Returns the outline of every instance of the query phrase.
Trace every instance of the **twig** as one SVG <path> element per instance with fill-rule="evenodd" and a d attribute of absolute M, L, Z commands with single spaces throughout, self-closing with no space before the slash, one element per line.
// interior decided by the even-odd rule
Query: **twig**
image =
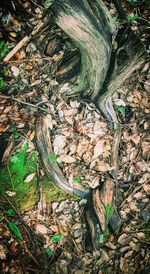
<path fill-rule="evenodd" d="M 16 63 L 31 62 L 36 62 L 37 60 L 37 62 L 42 60 L 46 60 L 50 61 L 53 59 L 50 57 L 42 57 L 40 58 L 28 58 L 17 60 L 12 60 L 4 61 L 4 60 L 0 62 L 0 64 L 12 63 Z"/>
<path fill-rule="evenodd" d="M 30 106 L 30 107 L 37 108 L 44 111 L 44 112 L 48 113 L 50 112 L 45 109 L 36 105 L 29 103 L 23 101 L 16 98 L 10 96 L 0 95 L 0 98 L 5 99 L 13 100 L 19 103 Z"/>
<path fill-rule="evenodd" d="M 10 60 L 24 45 L 28 43 L 26 42 L 30 42 L 29 41 L 35 34 L 39 32 L 39 30 L 43 27 L 44 23 L 45 22 L 39 21 L 40 22 L 36 25 L 38 26 L 35 26 L 33 30 L 29 36 L 25 36 L 13 49 L 9 52 L 3 60 L 3 62 L 6 62 Z"/>

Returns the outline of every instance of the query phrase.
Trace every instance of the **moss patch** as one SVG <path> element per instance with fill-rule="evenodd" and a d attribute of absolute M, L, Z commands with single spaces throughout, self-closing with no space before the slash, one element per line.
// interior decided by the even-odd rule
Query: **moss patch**
<path fill-rule="evenodd" d="M 13 192 L 17 193 L 12 197 L 12 199 L 16 204 L 20 211 L 25 211 L 31 209 L 38 199 L 38 194 L 37 179 L 36 175 L 29 183 L 24 183 L 25 179 L 28 175 L 32 173 L 36 173 L 37 161 L 37 156 L 35 151 L 33 151 L 29 153 L 27 152 L 28 146 L 27 142 L 25 141 L 18 150 L 14 151 L 13 155 L 11 157 L 8 165 L 4 167 L 0 170 L 0 185 L 1 195 L 6 195 L 7 191 Z"/>
<path fill-rule="evenodd" d="M 53 202 L 60 202 L 66 199 L 76 200 L 79 199 L 79 198 L 66 193 L 62 190 L 54 186 L 53 182 L 48 179 L 47 176 L 44 176 L 42 180 L 42 187 L 44 200 L 50 203 Z"/>
<path fill-rule="evenodd" d="M 28 152 L 28 145 L 26 140 L 19 149 L 15 150 L 13 154 L 10 159 L 9 164 L 1 169 L 0 170 L 0 195 L 7 195 L 8 191 L 16 193 L 13 197 L 9 196 L 16 205 L 18 209 L 22 212 L 27 211 L 33 208 L 33 206 L 37 203 L 40 198 L 39 193 L 38 183 L 36 171 L 37 169 L 38 159 L 37 155 L 35 151 Z M 44 200 L 49 203 L 54 202 L 60 202 L 66 199 L 79 199 L 77 198 L 65 193 L 64 191 L 56 187 L 50 179 L 45 175 L 40 181 L 41 186 L 42 184 L 42 189 Z M 25 182 L 26 177 L 32 173 L 36 173 L 32 180 L 28 183 Z"/>

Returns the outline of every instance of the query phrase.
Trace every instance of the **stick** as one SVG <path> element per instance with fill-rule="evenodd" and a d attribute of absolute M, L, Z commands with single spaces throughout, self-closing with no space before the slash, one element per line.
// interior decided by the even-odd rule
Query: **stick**
<path fill-rule="evenodd" d="M 4 99 L 8 99 L 13 100 L 22 104 L 27 105 L 31 107 L 37 108 L 46 112 L 46 113 L 50 113 L 45 109 L 43 108 L 33 104 L 22 101 L 16 98 L 10 96 L 6 96 L 0 95 L 0 98 Z"/>
<path fill-rule="evenodd" d="M 25 44 L 27 44 L 31 38 L 33 36 L 43 27 L 44 23 L 45 22 L 40 21 L 37 26 L 36 25 L 32 32 L 29 36 L 25 36 L 13 49 L 9 52 L 3 60 L 5 62 L 9 61 Z"/>

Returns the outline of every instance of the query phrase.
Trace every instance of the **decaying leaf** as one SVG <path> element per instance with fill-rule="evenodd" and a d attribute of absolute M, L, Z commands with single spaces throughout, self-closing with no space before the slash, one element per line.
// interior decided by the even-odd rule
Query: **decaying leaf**
<path fill-rule="evenodd" d="M 35 173 L 30 173 L 32 174 L 28 175 L 24 181 L 26 183 L 28 183 L 32 181 L 35 176 Z"/>
<path fill-rule="evenodd" d="M 103 153 L 104 147 L 104 142 L 105 141 L 101 140 L 99 141 L 98 141 L 94 148 L 94 152 L 93 159 L 97 158 L 99 156 Z"/>
<path fill-rule="evenodd" d="M 69 155 L 61 155 L 60 158 L 61 161 L 65 163 L 69 163 L 67 164 L 72 163 L 73 163 L 77 160 L 76 159 Z"/>
<path fill-rule="evenodd" d="M 63 151 L 63 150 L 66 144 L 67 138 L 66 140 L 66 136 L 62 135 L 56 135 L 56 136 L 53 142 L 54 152 L 55 154 L 59 155 L 64 152 Z"/>
<path fill-rule="evenodd" d="M 110 171 L 114 169 L 114 167 L 112 167 L 107 163 L 106 163 L 103 161 L 99 161 L 93 168 L 94 170 L 102 172 Z"/>

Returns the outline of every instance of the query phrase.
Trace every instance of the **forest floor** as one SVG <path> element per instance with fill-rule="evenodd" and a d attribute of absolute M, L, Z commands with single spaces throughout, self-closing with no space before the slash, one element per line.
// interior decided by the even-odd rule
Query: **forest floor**
<path fill-rule="evenodd" d="M 150 175 L 149 154 L 150 150 L 149 135 L 149 113 L 150 67 L 147 58 L 139 70 L 134 73 L 117 91 L 113 97 L 114 106 L 120 122 L 121 136 L 119 155 L 119 167 L 115 197 L 122 224 L 119 234 L 115 236 L 110 230 L 102 241 L 101 250 L 87 250 L 85 245 L 87 232 L 87 225 L 85 220 L 84 211 L 86 200 L 71 196 L 56 188 L 47 176 L 41 163 L 36 144 L 36 136 L 35 125 L 38 115 L 47 115 L 52 135 L 52 144 L 53 152 L 50 156 L 53 162 L 57 161 L 70 184 L 95 188 L 98 183 L 110 178 L 110 173 L 113 169 L 111 162 L 111 154 L 114 131 L 110 130 L 105 120 L 92 103 L 74 98 L 65 100 L 58 92 L 65 79 L 63 72 L 64 65 L 72 54 L 76 54 L 79 64 L 78 51 L 67 36 L 55 24 L 51 14 L 44 14 L 43 7 L 32 2 L 24 2 L 24 10 L 20 12 L 15 1 L 15 13 L 10 6 L 10 12 L 6 11 L 4 6 L 0 10 L 1 25 L 0 56 L 0 194 L 0 273 L 49 273 L 80 274 L 85 273 L 102 274 L 109 273 L 116 274 L 120 273 L 133 274 L 150 273 L 150 250 L 149 246 L 150 230 L 149 200 L 150 190 Z M 147 1 L 134 2 L 129 0 L 124 7 L 128 14 L 128 23 L 142 41 L 149 55 L 148 40 L 148 23 L 149 15 Z M 27 37 L 21 48 L 8 61 L 4 62 L 6 55 L 25 37 Z M 117 20 L 114 6 L 109 3 L 109 8 L 116 21 L 116 25 L 119 27 L 125 23 Z"/>

